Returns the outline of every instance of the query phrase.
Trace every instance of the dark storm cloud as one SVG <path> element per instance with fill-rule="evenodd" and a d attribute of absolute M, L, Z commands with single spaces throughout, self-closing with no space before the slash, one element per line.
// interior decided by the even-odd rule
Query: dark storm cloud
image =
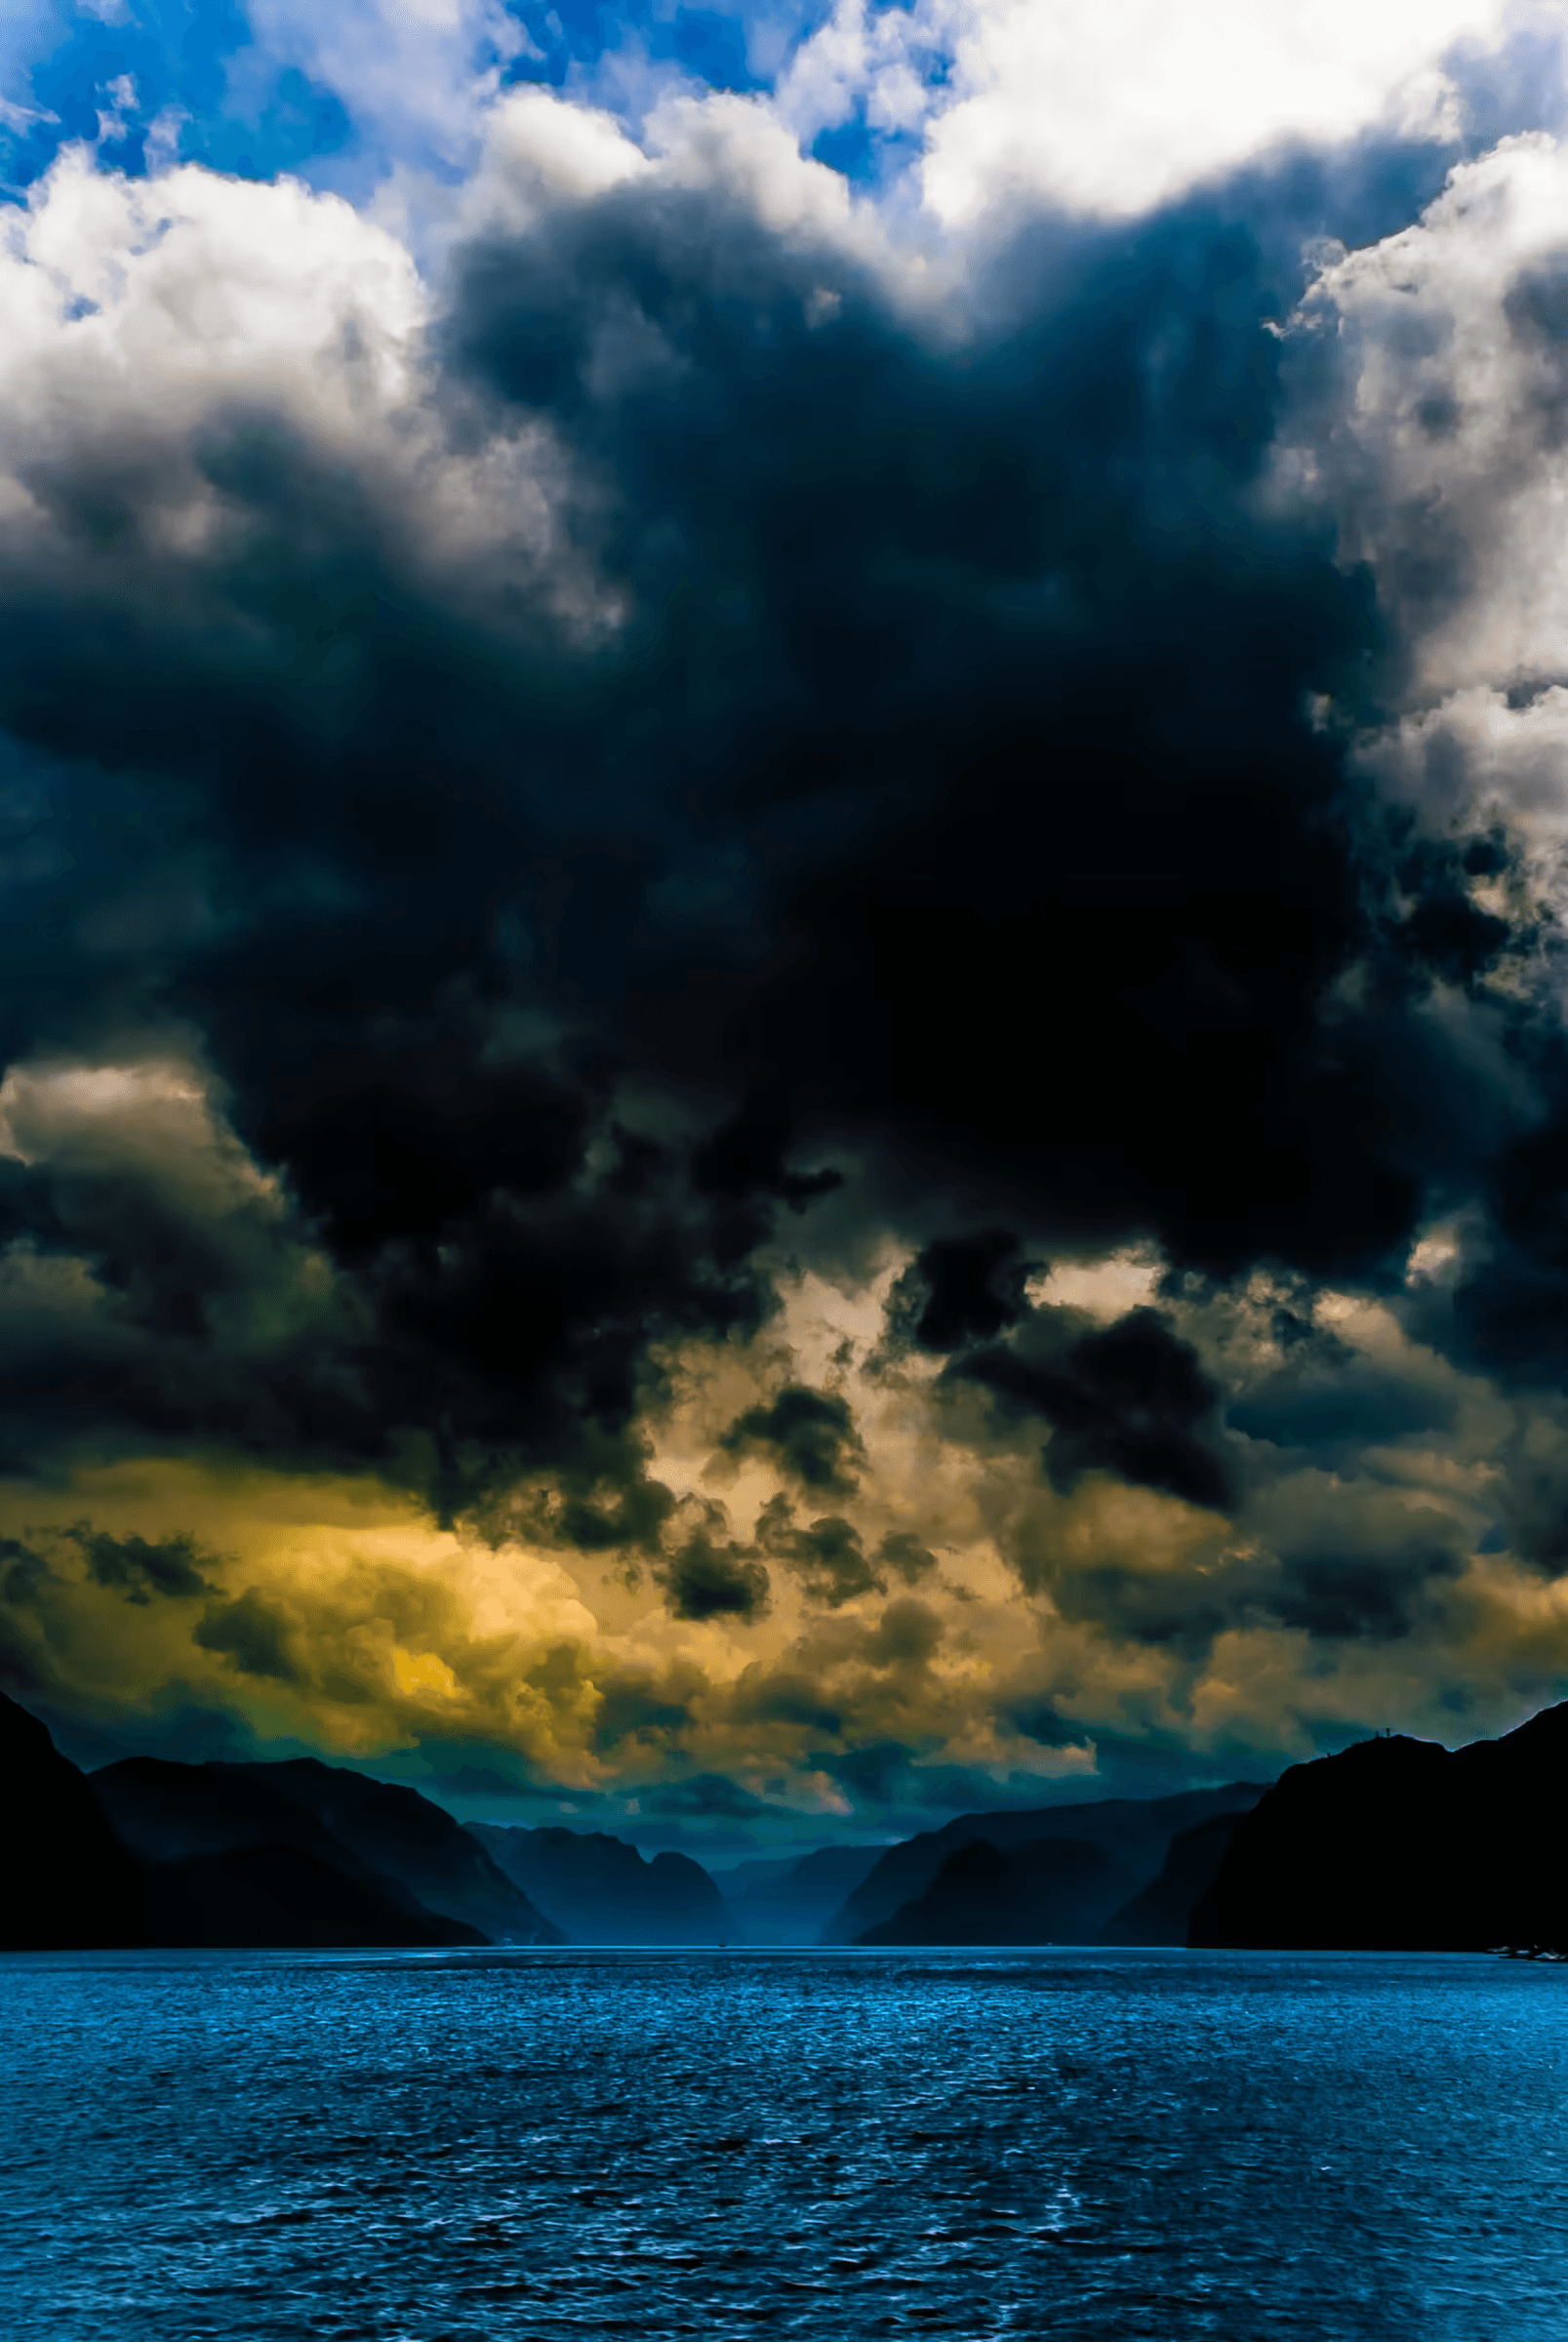
<path fill-rule="evenodd" d="M 1008 1719 L 1017 1731 L 1046 1748 L 1055 1749 L 1082 1745 L 1083 1727 L 1065 1718 L 1050 1704 L 1032 1702 L 1014 1712 Z"/>
<path fill-rule="evenodd" d="M 599 1685 L 600 1698 L 594 1729 L 594 1745 L 601 1754 L 631 1749 L 663 1750 L 690 1720 L 691 1707 L 689 1688 L 657 1678 L 646 1671 L 626 1669 L 610 1674 Z"/>
<path fill-rule="evenodd" d="M 891 1669 L 923 1666 L 935 1653 L 944 1639 L 945 1628 L 935 1612 L 925 1602 L 905 1595 L 891 1601 L 874 1627 L 869 1631 L 863 1650 L 870 1665 Z"/>
<path fill-rule="evenodd" d="M 1461 1539 L 1420 1534 L 1419 1530 L 1397 1543 L 1366 1552 L 1340 1541 L 1316 1550 L 1307 1544 L 1281 1551 L 1280 1584 L 1263 1606 L 1284 1626 L 1302 1629 L 1315 1637 L 1367 1636 L 1386 1638 L 1407 1634 L 1426 1605 L 1429 1595 L 1463 1574 L 1467 1556 Z"/>
<path fill-rule="evenodd" d="M 1022 280 L 1009 322 L 955 367 L 899 328 L 832 255 L 786 256 L 682 196 L 593 206 L 558 240 L 474 257 L 456 325 L 469 359 L 511 403 L 543 410 L 609 478 L 639 480 L 637 505 L 615 507 L 599 558 L 644 612 L 659 671 L 705 649 L 712 722 L 686 749 L 690 796 L 727 826 L 737 815 L 735 744 L 752 722 L 741 893 L 765 838 L 777 925 L 743 1041 L 757 1111 L 842 1114 L 1031 1177 L 1062 1222 L 1102 1235 L 1154 1224 L 1179 1252 L 1228 1263 L 1269 1247 L 1327 1262 L 1369 1257 L 1403 1232 L 1415 1200 L 1408 1173 L 1367 1155 L 1357 1069 L 1315 1061 L 1312 999 L 1356 933 L 1355 887 L 1328 815 L 1341 782 L 1336 753 L 1301 724 L 1306 681 L 1342 670 L 1368 637 L 1365 599 L 1312 546 L 1243 517 L 1244 491 L 1271 427 L 1273 389 L 1261 260 L 1245 235 L 1193 216 L 1093 258 L 1034 314 Z M 595 351 L 629 303 L 666 355 L 612 404 L 590 396 Z M 805 298 L 825 271 L 843 299 L 830 322 L 809 326 Z M 664 987 L 639 988 L 653 1017 Z"/>
<path fill-rule="evenodd" d="M 154 1542 L 136 1534 L 117 1537 L 83 1521 L 61 1533 L 79 1552 L 93 1580 L 123 1594 L 127 1599 L 144 1604 L 156 1596 L 186 1598 L 211 1591 L 203 1566 L 205 1559 L 190 1535 L 176 1534 Z"/>
<path fill-rule="evenodd" d="M 1047 1541 L 1016 1555 L 1022 1580 L 1028 1591 L 1048 1593 L 1060 1615 L 1200 1661 L 1221 1634 L 1286 1628 L 1324 1642 L 1388 1643 L 1439 1623 L 1448 1612 L 1474 1543 L 1464 1514 L 1371 1477 L 1347 1478 L 1317 1469 L 1289 1474 L 1254 1492 L 1239 1532 L 1177 1567 L 1155 1551 L 1087 1561 Z M 1051 1747 L 1080 1742 L 1085 1730 L 1049 1702 L 1028 1701 L 1015 1712 L 1016 1728 Z"/>
<path fill-rule="evenodd" d="M 668 1605 L 674 1615 L 696 1620 L 727 1616 L 749 1622 L 767 1610 L 770 1591 L 767 1570 L 750 1550 L 721 1535 L 722 1516 L 716 1505 L 707 1507 L 707 1517 L 697 1524 L 657 1573 L 663 1586 Z"/>
<path fill-rule="evenodd" d="M 796 1524 L 789 1500 L 778 1495 L 766 1503 L 758 1519 L 756 1534 L 759 1550 L 791 1570 L 809 1598 L 834 1609 L 863 1595 L 886 1592 L 887 1578 L 865 1552 L 860 1534 L 846 1518 L 836 1514 L 821 1516 L 804 1526 Z"/>
<path fill-rule="evenodd" d="M 241 1596 L 213 1603 L 193 1631 L 196 1645 L 223 1656 L 243 1675 L 290 1683 L 308 1680 L 309 1669 L 301 1652 L 298 1627 L 286 1612 L 257 1589 L 248 1589 Z"/>
<path fill-rule="evenodd" d="M 780 1810 L 722 1775 L 706 1773 L 672 1783 L 657 1784 L 639 1794 L 639 1805 L 646 1816 L 663 1819 L 696 1819 L 718 1818 L 742 1821 L 755 1819 Z"/>
<path fill-rule="evenodd" d="M 860 1804 L 891 1804 L 895 1796 L 907 1797 L 911 1751 L 901 1743 L 884 1741 L 845 1752 L 824 1752 L 817 1755 L 814 1762 L 844 1788 Z"/>
<path fill-rule="evenodd" d="M 1541 1045 L 1542 1080 L 1550 1107 L 1535 1128 L 1505 1147 L 1488 1166 L 1482 1192 L 1486 1214 L 1484 1232 L 1468 1247 L 1470 1272 L 1451 1295 L 1435 1296 L 1422 1313 L 1422 1327 L 1462 1359 L 1515 1387 L 1564 1386 L 1568 1381 L 1568 1073 L 1557 1064 L 1557 1052 L 1548 1041 Z"/>
<path fill-rule="evenodd" d="M 1472 986 L 1521 935 L 1469 900 L 1458 851 L 1406 847 L 1350 815 L 1338 746 L 1303 729 L 1301 687 L 1315 672 L 1356 703 L 1354 657 L 1376 639 L 1359 581 L 1330 572 L 1310 539 L 1270 531 L 1245 510 L 1246 487 L 1274 412 L 1266 262 L 1241 232 L 1192 212 L 1102 253 L 1033 316 L 1019 311 L 957 373 L 896 333 L 853 281 L 831 325 L 806 330 L 777 277 L 772 302 L 742 291 L 734 254 L 693 227 L 674 197 L 665 209 L 600 207 L 570 250 L 476 262 L 464 322 L 476 361 L 510 398 L 538 397 L 543 352 L 575 341 L 574 370 L 550 372 L 546 406 L 616 478 L 634 464 L 657 535 L 623 533 L 603 558 L 670 627 L 694 548 L 732 626 L 717 707 L 742 691 L 760 588 L 771 624 L 769 689 L 787 708 L 747 774 L 768 811 L 769 863 L 784 923 L 744 1033 L 759 1129 L 873 1118 L 887 1146 L 1006 1167 L 1047 1223 L 1101 1236 L 1153 1231 L 1174 1255 L 1225 1272 L 1262 1256 L 1343 1273 L 1399 1252 L 1429 1173 L 1463 1175 L 1505 1131 L 1458 1101 L 1467 1077 L 1410 1019 L 1435 978 Z M 923 1336 L 939 1347 L 974 1309 L 995 1329 L 1017 1306 L 1018 1265 L 985 1239 L 926 1258 Z M 583 391 L 616 298 L 632 301 L 677 364 L 651 372 L 611 414 Z M 844 824 L 872 826 L 875 857 L 824 846 L 824 797 Z M 1330 979 L 1354 961 L 1363 973 L 1360 1005 L 1318 1018 Z M 802 476 L 833 485 L 807 530 L 795 487 Z M 731 803 L 721 757 L 708 804 Z M 1036 587 L 1022 632 L 1017 600 L 1025 578 Z"/>
<path fill-rule="evenodd" d="M 848 1403 L 838 1394 L 791 1385 L 771 1401 L 748 1408 L 730 1425 L 719 1444 L 733 1455 L 760 1449 L 778 1463 L 786 1474 L 815 1495 L 848 1497 L 857 1485 L 856 1466 L 864 1454 Z"/>
<path fill-rule="evenodd" d="M 1568 1413 L 1558 1395 L 1528 1411 L 1518 1411 L 1500 1446 L 1501 1472 L 1491 1498 L 1499 1516 L 1487 1528 L 1475 1548 L 1481 1555 L 1508 1551 L 1547 1576 L 1555 1576 L 1568 1565 Z"/>
<path fill-rule="evenodd" d="M 1457 1403 L 1454 1392 L 1433 1388 L 1415 1374 L 1377 1369 L 1362 1358 L 1311 1374 L 1284 1373 L 1260 1378 L 1258 1384 L 1228 1404 L 1226 1417 L 1229 1428 L 1281 1448 L 1307 1451 L 1322 1462 L 1338 1456 L 1347 1462 L 1366 1444 L 1404 1438 L 1426 1432 L 1441 1432 L 1452 1420 Z"/>
<path fill-rule="evenodd" d="M 1141 1566 L 1129 1560 L 1093 1561 L 1076 1567 L 1066 1556 L 1049 1551 L 1020 1555 L 1020 1578 L 1027 1592 L 1048 1594 L 1061 1616 L 1149 1646 L 1168 1647 L 1187 1663 L 1200 1660 L 1216 1637 L 1229 1630 L 1276 1623 L 1266 1599 L 1276 1576 L 1267 1564 L 1227 1554 L 1222 1564 L 1198 1571 Z M 1027 1715 L 1053 1732 L 1052 1712 L 1030 1709 Z M 1032 1721 L 1019 1728 L 1037 1738 Z M 1080 1742 L 1085 1735 L 1080 1728 L 1070 1738 Z M 1047 1736 L 1044 1746 L 1060 1745 Z"/>
<path fill-rule="evenodd" d="M 743 1683 L 736 1696 L 732 1715 L 740 1724 L 761 1723 L 802 1727 L 815 1733 L 838 1734 L 846 1721 L 841 1708 L 831 1703 L 812 1675 L 787 1669 L 776 1669 L 749 1682 Z"/>
<path fill-rule="evenodd" d="M 890 1328 L 932 1352 L 950 1353 L 971 1342 L 990 1339 L 1027 1313 L 1025 1286 L 1033 1265 L 1023 1261 L 1017 1237 L 996 1229 L 969 1238 L 939 1238 L 927 1244 L 898 1281 L 889 1304 Z"/>
<path fill-rule="evenodd" d="M 1100 1470 L 1206 1507 L 1224 1508 L 1233 1497 L 1233 1477 L 1220 1439 L 1220 1393 L 1190 1345 L 1172 1333 L 1154 1309 L 1139 1309 L 1103 1329 L 1064 1333 L 1068 1312 L 1035 1312 L 1025 1340 L 1016 1345 L 989 1344 L 959 1353 L 945 1371 L 952 1378 L 980 1384 L 1002 1414 L 1038 1416 L 1053 1427 L 1043 1459 L 1053 1486 L 1068 1493 L 1087 1472 Z"/>
<path fill-rule="evenodd" d="M 937 1557 L 909 1531 L 891 1531 L 884 1535 L 876 1548 L 876 1558 L 882 1567 L 913 1586 L 932 1576 L 937 1568 Z"/>
<path fill-rule="evenodd" d="M 0 1538 L 0 1595 L 18 1605 L 34 1603 L 49 1584 L 59 1581 L 61 1562 L 82 1567 L 89 1581 L 142 1608 L 159 1599 L 193 1599 L 213 1591 L 207 1572 L 217 1558 L 204 1554 L 190 1535 L 177 1533 L 155 1541 L 135 1534 L 116 1536 L 82 1520 L 60 1530 L 41 1532 L 32 1541 Z"/>
<path fill-rule="evenodd" d="M 59 1529 L 37 1531 L 27 1540 L 0 1538 L 0 1597 L 19 1606 L 35 1604 L 46 1591 L 80 1571 L 88 1581 L 141 1608 L 162 1600 L 191 1600 L 211 1595 L 214 1589 L 208 1570 L 221 1566 L 219 1557 L 204 1553 L 192 1536 L 178 1532 L 153 1541 L 135 1533 L 118 1536 L 83 1520 Z"/>
<path fill-rule="evenodd" d="M 32 1547 L 16 1538 L 7 1537 L 0 1541 L 0 1597 L 10 1604 L 20 1606 L 33 1604 L 50 1573 L 48 1562 Z"/>
<path fill-rule="evenodd" d="M 631 1433 L 650 1340 L 755 1329 L 772 1305 L 749 1257 L 768 1227 L 764 1211 L 694 1205 L 677 1162 L 612 1124 L 599 1128 L 591 1169 L 579 1149 L 560 1175 L 520 1170 L 499 1122 L 486 1191 L 461 1153 L 433 1194 L 444 1121 L 431 1112 L 418 1147 L 376 1144 L 375 1101 L 350 1087 L 372 1136 L 347 1121 L 343 1158 L 332 1170 L 345 1199 L 319 1217 L 262 1207 L 254 1197 L 192 1192 L 176 1166 L 183 1133 L 160 1156 L 60 1161 L 11 1185 L 12 1225 L 33 1257 L 87 1256 L 98 1295 L 42 1282 L 0 1319 L 0 1374 L 14 1470 L 62 1430 L 100 1439 L 219 1436 L 283 1463 L 358 1462 L 414 1481 L 443 1513 L 470 1506 L 531 1468 L 551 1467 L 557 1481 L 519 1523 L 584 1550 L 656 1547 L 673 1500 L 644 1475 L 642 1447 Z M 325 1237 L 342 1272 L 333 1290 L 311 1289 L 302 1248 Z M 395 1194 L 412 1226 L 395 1235 L 370 1231 Z M 323 1020 L 321 1063 L 332 1062 L 331 1020 Z M 278 1308 L 293 1285 L 299 1306 Z"/>
<path fill-rule="evenodd" d="M 836 1783 L 868 1820 L 910 1832 L 929 1827 L 932 1814 L 993 1812 L 1012 1807 L 1025 1810 L 1063 1801 L 1077 1793 L 1070 1776 L 1052 1780 L 1047 1788 L 1038 1774 L 1015 1774 L 1007 1779 L 978 1768 L 930 1762 L 930 1747 L 880 1742 L 845 1752 L 820 1751 L 812 1753 L 812 1765 Z M 1105 1782 L 1095 1783 L 1092 1794 L 1106 1795 Z"/>
<path fill-rule="evenodd" d="M 124 1166 L 7 1174 L 12 1225 L 41 1258 L 85 1254 L 102 1288 L 94 1310 L 16 1321 L 0 1363 L 29 1448 L 57 1433 L 223 1439 L 292 1461 L 349 1461 L 402 1474 L 451 1515 L 547 1467 L 563 1540 L 659 1554 L 681 1614 L 748 1616 L 762 1597 L 751 1558 L 678 1537 L 633 1432 L 661 1343 L 756 1330 L 772 1306 L 759 1257 L 789 1210 L 886 1218 L 924 1246 L 904 1295 L 908 1334 L 1008 1409 L 1050 1425 L 1045 1468 L 1060 1488 L 1101 1470 L 1214 1507 L 1230 1488 L 1205 1374 L 1157 1313 L 1030 1346 L 1022 1243 L 930 1228 L 932 1187 L 996 1197 L 971 1225 L 995 1229 L 1022 1195 L 1041 1242 L 1147 1236 L 1218 1278 L 1271 1257 L 1313 1274 L 1382 1274 L 1414 1229 L 1429 1162 L 1472 1168 L 1437 1084 L 1403 1077 L 1410 1006 L 1435 972 L 1471 983 L 1500 943 L 1433 866 L 1394 939 L 1338 736 L 1306 720 L 1308 689 L 1369 707 L 1381 639 L 1366 579 L 1336 567 L 1330 533 L 1262 514 L 1252 495 L 1281 401 L 1274 319 L 1299 291 L 1288 201 L 1257 229 L 1201 203 L 1109 236 L 1026 234 L 978 267 L 968 340 L 956 351 L 916 327 L 866 269 L 804 227 L 780 236 L 726 193 L 639 182 L 462 253 L 435 346 L 452 442 L 543 424 L 572 484 L 571 542 L 625 619 L 596 641 L 564 636 L 543 592 L 435 594 L 379 494 L 274 414 L 224 408 L 180 452 L 238 518 L 214 554 L 173 552 L 146 524 L 161 477 L 154 457 L 55 444 L 28 476 L 58 534 L 48 570 L 1 574 L 0 715 L 44 762 L 46 860 L 10 931 L 7 1048 L 75 1047 L 175 1015 L 208 1052 L 240 1138 L 285 1178 L 283 1219 L 211 1222 Z M 860 1452 L 844 1402 L 793 1386 L 731 1427 L 821 1500 L 846 1499 Z M 780 1517 L 759 1542 L 828 1605 L 920 1571 L 915 1549 L 871 1557 L 843 1516 Z M 239 1331 L 275 1277 L 280 1228 L 332 1263 L 333 1296 L 283 1333 Z M 1498 1225 L 1526 1272 L 1560 1236 L 1513 1207 L 1497 1172 Z M 853 1197 L 826 1157 L 853 1145 L 867 1169 Z M 1357 1001 L 1322 1004 L 1351 963 L 1370 972 Z"/>

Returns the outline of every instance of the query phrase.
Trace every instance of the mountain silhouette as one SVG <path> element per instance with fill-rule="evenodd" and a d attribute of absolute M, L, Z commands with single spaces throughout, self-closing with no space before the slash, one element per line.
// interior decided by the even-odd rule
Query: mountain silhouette
<path fill-rule="evenodd" d="M 859 1937 L 863 1945 L 1094 1943 L 1106 1920 L 1126 1902 L 1136 1883 L 1133 1874 L 1097 1844 L 1080 1838 L 1046 1837 L 1003 1852 L 985 1838 L 968 1840 L 945 1862 L 924 1894 Z"/>
<path fill-rule="evenodd" d="M 312 1759 L 189 1764 L 135 1756 L 94 1773 L 91 1788 L 124 1847 L 155 1872 L 149 1891 L 148 1926 L 159 1939 L 236 1944 L 280 1938 L 253 1935 L 260 1879 L 275 1878 L 286 1893 L 279 1923 L 308 1924 L 314 1893 L 329 1876 L 340 1881 L 319 1911 L 323 1935 L 305 1940 L 422 1944 L 561 1940 L 558 1934 L 452 1817 L 415 1793 Z M 194 1939 L 180 1934 L 189 1924 L 202 1930 Z M 181 1879 L 167 1878 L 168 1866 L 180 1866 Z M 356 1924 L 371 1932 L 343 1935 Z"/>
<path fill-rule="evenodd" d="M 733 1938 L 736 1931 L 722 1896 L 704 1868 L 689 1857 L 669 1850 L 647 1860 L 634 1846 L 607 1835 L 576 1833 L 559 1826 L 532 1829 L 480 1824 L 470 1830 L 514 1886 L 578 1943 L 635 1945 L 716 1944 Z"/>
<path fill-rule="evenodd" d="M 0 1947 L 7 1949 L 97 1948 L 136 1944 L 143 1939 L 142 1881 L 139 1867 L 122 1849 L 100 1809 L 84 1774 L 57 1751 L 44 1723 L 0 1692 Z"/>
<path fill-rule="evenodd" d="M 384 1783 L 309 1757 L 276 1763 L 236 1766 L 232 1770 L 261 1776 L 318 1818 L 334 1837 L 379 1872 L 395 1879 L 428 1909 L 466 1923 L 491 1942 L 558 1942 L 562 1934 L 495 1860 L 474 1830 L 462 1827 L 444 1809 L 408 1787 Z"/>
<path fill-rule="evenodd" d="M 750 1859 L 715 1876 L 715 1882 L 726 1900 L 743 1942 L 759 1946 L 807 1947 L 820 1943 L 823 1931 L 885 1851 L 883 1846 L 828 1845 L 798 1857 Z"/>
<path fill-rule="evenodd" d="M 1361 1742 L 1339 1754 L 1292 1767 L 1241 1822 L 1191 1921 L 1192 1944 L 1265 1948 L 1474 1951 L 1498 1944 L 1568 1946 L 1568 1878 L 1557 1856 L 1562 1817 L 1568 1797 L 1568 1703 L 1551 1708 L 1498 1741 L 1478 1741 L 1452 1753 L 1440 1745 L 1390 1734 Z"/>
<path fill-rule="evenodd" d="M 940 1830 L 922 1834 L 886 1849 L 823 1931 L 824 1944 L 862 1942 L 907 1907 L 921 1902 L 950 1858 L 968 1844 L 984 1841 L 1002 1856 L 1040 1840 L 1071 1840 L 1098 1847 L 1124 1874 L 1123 1897 L 1129 1898 L 1157 1878 L 1176 1835 L 1219 1813 L 1245 1810 L 1263 1795 L 1262 1784 L 1236 1783 L 1223 1788 L 1187 1792 L 1157 1799 L 1113 1799 L 959 1816 Z"/>
<path fill-rule="evenodd" d="M 375 1883 L 339 1858 L 329 1861 L 287 1843 L 272 1842 L 193 1856 L 179 1862 L 147 1864 L 145 1871 L 145 1942 L 162 1947 L 417 1947 L 482 1943 L 487 1939 L 465 1924 L 424 1911 L 386 1882 Z"/>
<path fill-rule="evenodd" d="M 1173 1837 L 1161 1872 L 1108 1918 L 1097 1940 L 1108 1945 L 1186 1946 L 1193 1913 L 1205 1897 L 1243 1816 L 1239 1811 L 1214 1815 Z"/>
<path fill-rule="evenodd" d="M 57 1750 L 43 1722 L 0 1693 L 0 1948 L 13 1950 L 165 1946 L 437 1946 L 507 1941 L 557 1943 L 561 1935 L 451 1816 L 414 1792 L 310 1759 L 274 1763 L 181 1764 L 144 1757 L 122 1760 L 88 1777 Z"/>

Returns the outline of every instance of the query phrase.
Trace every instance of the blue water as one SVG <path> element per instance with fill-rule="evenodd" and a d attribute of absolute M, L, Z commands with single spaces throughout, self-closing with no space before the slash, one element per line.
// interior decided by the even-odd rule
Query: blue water
<path fill-rule="evenodd" d="M 0 1962 L 0 2031 L 9 2084 L 0 2130 L 0 2334 L 62 2342 L 194 2342 L 207 2337 L 372 2337 L 378 2342 L 619 2336 L 991 2337 L 1457 2342 L 1563 2342 L 1568 2332 L 1568 1971 L 1470 1958 L 1193 1954 L 559 1954 L 13 1956 Z"/>

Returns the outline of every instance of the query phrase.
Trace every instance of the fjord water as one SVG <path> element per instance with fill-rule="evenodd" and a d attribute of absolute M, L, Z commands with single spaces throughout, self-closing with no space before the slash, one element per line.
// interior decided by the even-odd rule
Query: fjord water
<path fill-rule="evenodd" d="M 0 2332 L 60 2342 L 198 2342 L 237 2336 L 450 2342 L 613 2336 L 1040 2336 L 1116 2342 L 1310 2337 L 1312 2342 L 1562 2342 L 1568 2303 L 1568 1970 L 1459 1957 L 1044 1952 L 1034 1953 L 60 1954 L 0 1963 L 0 2028 L 10 2084 L 0 2154 Z"/>

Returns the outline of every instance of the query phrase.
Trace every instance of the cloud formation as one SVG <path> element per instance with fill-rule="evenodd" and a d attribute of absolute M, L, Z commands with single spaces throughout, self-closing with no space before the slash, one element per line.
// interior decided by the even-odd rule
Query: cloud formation
<path fill-rule="evenodd" d="M 1035 144 L 987 190 L 942 196 L 1039 15 L 833 17 L 768 97 L 661 87 L 639 117 L 482 77 L 477 16 L 430 21 L 463 123 L 439 227 L 408 244 L 394 204 L 68 145 L 7 217 L 0 260 L 0 816 L 6 906 L 0 1106 L 0 1514 L 7 1679 L 104 1746 L 319 1748 L 675 1830 L 819 1831 L 1071 1785 L 1253 1771 L 1378 1721 L 1486 1729 L 1560 1687 L 1567 1074 L 1560 980 L 1558 567 L 1547 523 L 1561 463 L 1561 152 L 1534 126 L 1463 158 L 1506 84 L 1493 20 L 1393 17 L 1295 83 L 1268 62 L 1319 33 L 1284 9 L 1186 145 Z M 799 131 L 855 105 L 924 148 L 927 203 L 800 152 Z M 909 61 L 940 34 L 968 64 L 939 108 Z M 1290 119 L 1246 95 L 1266 63 Z"/>

